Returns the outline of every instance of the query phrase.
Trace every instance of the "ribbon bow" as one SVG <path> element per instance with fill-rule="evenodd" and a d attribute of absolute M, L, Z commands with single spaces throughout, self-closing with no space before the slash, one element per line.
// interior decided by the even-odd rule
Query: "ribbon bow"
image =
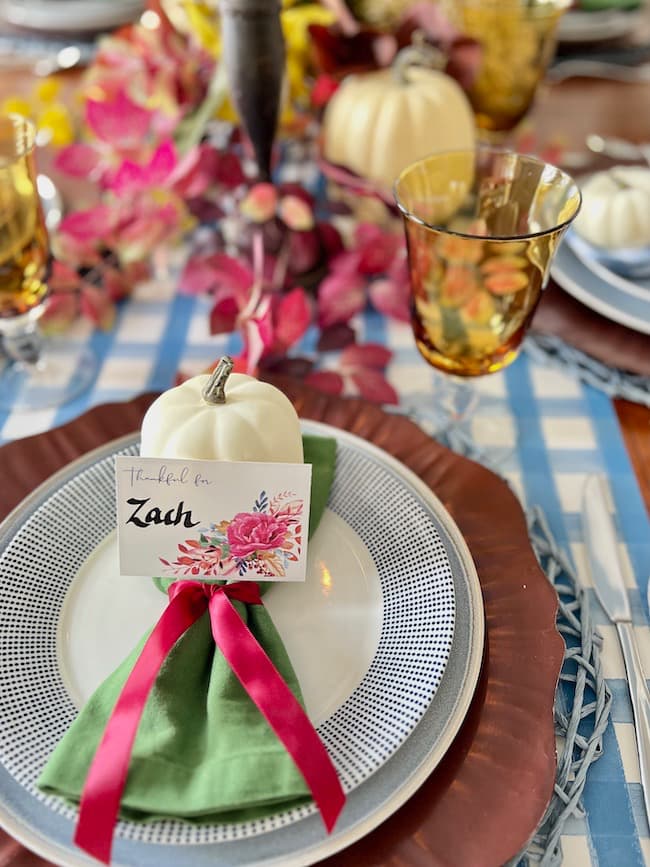
<path fill-rule="evenodd" d="M 248 604 L 262 605 L 258 583 L 241 581 L 219 586 L 195 581 L 182 580 L 172 583 L 168 590 L 170 601 L 147 640 L 117 700 L 89 769 L 82 793 L 74 841 L 80 848 L 104 863 L 110 863 L 113 835 L 127 778 L 132 748 L 147 700 L 162 664 L 176 642 L 208 609 L 215 643 L 248 694 L 291 756 L 312 793 L 328 833 L 332 829 L 345 802 L 345 796 L 330 758 L 306 714 L 270 659 L 239 615 L 231 600 L 236 600 Z"/>

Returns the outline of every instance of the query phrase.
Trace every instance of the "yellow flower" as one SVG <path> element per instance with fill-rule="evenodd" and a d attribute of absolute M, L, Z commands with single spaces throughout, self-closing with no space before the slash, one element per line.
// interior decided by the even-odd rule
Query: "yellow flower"
<path fill-rule="evenodd" d="M 39 113 L 37 120 L 38 129 L 47 129 L 50 133 L 50 143 L 55 147 L 62 147 L 71 143 L 74 139 L 75 133 L 73 125 L 68 111 L 64 105 L 56 103 L 47 107 Z"/>
<path fill-rule="evenodd" d="M 32 116 L 32 104 L 27 100 L 17 96 L 6 98 L 2 104 L 2 109 L 3 113 L 9 113 L 18 114 L 28 118 Z"/>
<path fill-rule="evenodd" d="M 6 99 L 1 106 L 1 110 L 6 113 L 16 113 L 33 119 L 39 131 L 46 134 L 48 141 L 56 147 L 60 147 L 70 144 L 74 139 L 74 129 L 70 112 L 62 102 L 56 102 L 61 86 L 60 81 L 55 77 L 48 77 L 38 82 L 27 97 L 15 96 Z"/>

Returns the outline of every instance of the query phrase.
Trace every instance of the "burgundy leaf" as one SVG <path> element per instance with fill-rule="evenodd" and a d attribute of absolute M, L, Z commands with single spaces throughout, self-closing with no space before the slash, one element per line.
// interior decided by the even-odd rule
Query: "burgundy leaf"
<path fill-rule="evenodd" d="M 314 362 L 308 358 L 302 357 L 289 357 L 285 355 L 272 356 L 265 357 L 261 365 L 266 370 L 273 373 L 285 375 L 302 380 L 309 375 L 313 368 Z"/>
<path fill-rule="evenodd" d="M 355 239 L 360 256 L 359 269 L 363 274 L 374 275 L 381 274 L 388 270 L 397 252 L 403 244 L 402 235 L 392 232 L 386 232 L 374 224 L 362 223 L 356 228 Z"/>
<path fill-rule="evenodd" d="M 336 24 L 329 26 L 310 24 L 309 31 L 316 60 L 317 69 L 322 72 L 340 77 L 352 71 L 367 71 L 377 67 L 377 58 L 375 52 L 375 42 L 384 35 L 379 32 L 368 28 L 349 36 L 344 35 Z"/>
<path fill-rule="evenodd" d="M 219 160 L 216 166 L 215 179 L 218 183 L 222 184 L 228 188 L 232 189 L 242 184 L 246 179 L 240 161 L 236 155 L 228 152 L 220 154 Z"/>
<path fill-rule="evenodd" d="M 239 308 L 232 295 L 216 302 L 210 312 L 209 318 L 210 334 L 214 335 L 225 333 L 230 333 L 235 330 Z"/>
<path fill-rule="evenodd" d="M 224 212 L 216 202 L 209 198 L 198 197 L 186 200 L 186 204 L 191 214 L 202 224 L 209 224 L 218 222 L 224 216 Z"/>
<path fill-rule="evenodd" d="M 323 222 L 318 222 L 316 228 L 319 235 L 322 246 L 328 259 L 332 259 L 343 251 L 344 248 L 343 241 L 339 232 L 331 223 Z"/>
<path fill-rule="evenodd" d="M 367 400 L 377 403 L 395 405 L 399 403 L 399 399 L 396 391 L 388 382 L 380 371 L 368 369 L 359 369 L 350 373 L 349 376 L 354 383 L 360 395 Z"/>
<path fill-rule="evenodd" d="M 338 323 L 322 330 L 317 345 L 318 351 L 323 352 L 342 349 L 355 341 L 355 332 L 348 323 Z"/>
<path fill-rule="evenodd" d="M 370 368 L 377 370 L 382 370 L 388 365 L 392 358 L 392 352 L 381 344 L 368 343 L 363 345 L 357 344 L 348 346 L 341 354 L 340 361 L 340 365 L 342 369 L 359 367 Z"/>
<path fill-rule="evenodd" d="M 318 371 L 310 373 L 306 378 L 305 383 L 327 394 L 338 395 L 342 394 L 344 386 L 344 381 L 340 374 L 334 371 Z"/>
<path fill-rule="evenodd" d="M 307 273 L 316 267 L 321 257 L 321 248 L 319 236 L 316 231 L 296 231 L 289 234 L 289 268 L 292 274 L 297 275 L 301 275 Z"/>

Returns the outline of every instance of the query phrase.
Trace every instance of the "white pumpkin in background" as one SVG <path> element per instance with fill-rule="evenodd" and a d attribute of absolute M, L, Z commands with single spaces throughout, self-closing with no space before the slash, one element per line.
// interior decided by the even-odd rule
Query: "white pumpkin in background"
<path fill-rule="evenodd" d="M 147 410 L 141 428 L 141 456 L 148 457 L 189 460 L 216 460 L 303 463 L 302 437 L 297 413 L 288 398 L 274 386 L 243 374 L 231 373 L 233 364 L 231 359 L 223 357 L 211 375 L 199 375 L 161 394 Z"/>
<path fill-rule="evenodd" d="M 422 49 L 410 45 L 398 53 L 392 67 L 364 74 L 347 76 L 329 101 L 323 120 L 323 154 L 329 162 L 343 166 L 389 191 L 400 172 L 411 163 L 437 151 L 472 148 L 475 143 L 475 122 L 471 107 L 463 90 L 454 79 L 438 70 L 415 65 L 423 61 Z"/>
<path fill-rule="evenodd" d="M 650 169 L 639 166 L 619 166 L 592 175 L 581 188 L 583 199 L 581 211 L 575 221 L 575 230 L 588 241 L 603 248 L 629 248 L 650 245 Z"/>

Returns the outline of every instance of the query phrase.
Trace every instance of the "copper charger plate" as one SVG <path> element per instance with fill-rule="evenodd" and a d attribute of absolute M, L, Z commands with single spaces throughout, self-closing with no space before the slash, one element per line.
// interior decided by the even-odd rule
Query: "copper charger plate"
<path fill-rule="evenodd" d="M 482 672 L 469 713 L 448 753 L 419 791 L 386 822 L 362 839 L 321 864 L 372 865 L 501 865 L 524 847 L 533 834 L 552 795 L 556 766 L 552 705 L 565 646 L 555 627 L 557 597 L 539 566 L 529 542 L 525 519 L 519 503 L 504 481 L 486 469 L 444 448 L 407 420 L 365 402 L 323 395 L 288 379 L 275 382 L 291 397 L 300 416 L 345 429 L 384 449 L 406 465 L 433 489 L 458 525 L 472 553 L 480 579 L 486 614 L 486 653 Z M 124 404 L 98 406 L 61 428 L 5 445 L 0 452 L 0 467 L 4 482 L 0 519 L 49 476 L 86 452 L 139 428 L 144 412 L 154 396 L 145 395 Z M 50 863 L 30 853 L 1 831 L 0 859 L 4 865 L 44 865 Z"/>

